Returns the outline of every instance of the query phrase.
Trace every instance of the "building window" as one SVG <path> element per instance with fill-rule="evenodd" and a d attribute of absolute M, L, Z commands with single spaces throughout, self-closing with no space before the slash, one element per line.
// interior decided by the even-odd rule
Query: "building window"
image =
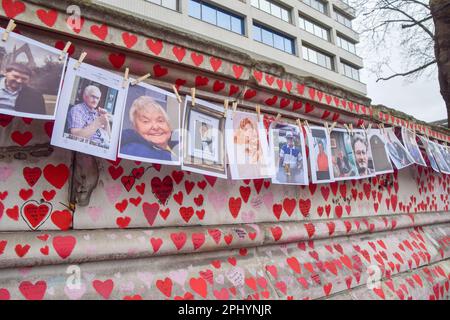
<path fill-rule="evenodd" d="M 303 59 L 326 68 L 330 70 L 334 70 L 333 57 L 330 56 L 315 49 L 310 48 L 310 47 L 303 45 L 302 50 L 303 55 Z"/>
<path fill-rule="evenodd" d="M 323 27 L 315 22 L 311 20 L 301 16 L 299 16 L 299 24 L 300 28 L 323 39 L 327 41 L 330 41 L 330 34 L 329 29 L 327 29 Z"/>
<path fill-rule="evenodd" d="M 303 0 L 303 3 L 324 14 L 327 14 L 327 6 L 326 2 L 319 0 Z"/>
<path fill-rule="evenodd" d="M 177 11 L 178 9 L 178 0 L 146 0 L 146 1 L 159 5 L 163 7 Z"/>
<path fill-rule="evenodd" d="M 189 16 L 193 17 L 217 26 L 239 34 L 243 35 L 245 34 L 244 23 L 244 18 L 238 16 L 234 14 L 200 0 L 190 0 L 189 5 Z"/>
<path fill-rule="evenodd" d="M 290 10 L 272 1 L 266 0 L 251 0 L 251 5 L 274 16 L 283 20 L 290 23 L 291 22 L 290 15 Z"/>
<path fill-rule="evenodd" d="M 351 78 L 355 80 L 360 81 L 359 69 L 348 64 L 343 62 L 341 62 L 343 73 L 345 76 Z"/>
<path fill-rule="evenodd" d="M 351 29 L 352 29 L 352 23 L 351 19 L 346 16 L 335 9 L 334 11 L 335 13 L 335 20 L 341 24 Z"/>
<path fill-rule="evenodd" d="M 347 51 L 356 55 L 356 44 L 338 35 L 337 38 L 337 45 L 343 49 Z"/>
<path fill-rule="evenodd" d="M 293 55 L 295 54 L 294 39 L 286 36 L 262 26 L 255 24 L 253 26 L 253 39 L 256 41 L 261 42 L 265 44 Z"/>

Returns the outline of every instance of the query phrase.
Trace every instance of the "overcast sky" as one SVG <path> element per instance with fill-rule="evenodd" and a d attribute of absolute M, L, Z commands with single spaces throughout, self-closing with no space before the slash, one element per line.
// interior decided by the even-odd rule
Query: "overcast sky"
<path fill-rule="evenodd" d="M 361 81 L 367 84 L 368 97 L 372 99 L 372 104 L 382 104 L 388 107 L 399 110 L 411 115 L 420 120 L 428 122 L 446 119 L 447 115 L 445 104 L 439 90 L 439 86 L 437 78 L 437 67 L 430 67 L 430 71 L 434 70 L 430 77 L 424 76 L 412 82 L 402 77 L 398 77 L 387 81 L 376 82 L 376 75 L 370 72 L 370 67 L 373 67 L 379 57 L 374 53 L 363 49 L 370 47 L 365 42 L 365 37 L 361 36 L 357 49 L 358 54 L 363 57 L 365 66 L 361 73 Z M 402 68 L 403 58 L 400 53 L 400 30 L 392 32 L 389 37 L 390 41 L 389 55 L 391 59 L 390 68 L 398 72 L 407 70 Z M 364 23 L 364 19 L 357 17 L 354 26 L 356 30 L 360 30 L 359 23 Z M 388 76 L 393 73 L 389 70 L 384 70 L 383 76 Z"/>

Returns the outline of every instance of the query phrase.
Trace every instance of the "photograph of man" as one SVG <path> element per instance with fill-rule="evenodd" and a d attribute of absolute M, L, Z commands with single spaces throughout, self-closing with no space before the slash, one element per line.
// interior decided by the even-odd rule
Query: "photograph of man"
<path fill-rule="evenodd" d="M 0 41 L 0 113 L 29 118 L 53 120 L 60 95 L 67 58 L 59 59 L 62 51 L 17 33 L 10 33 L 7 41 Z M 2 28 L 0 31 L 0 38 L 4 31 Z"/>
<path fill-rule="evenodd" d="M 352 147 L 355 155 L 358 172 L 360 177 L 365 177 L 370 176 L 374 174 L 373 165 L 373 161 L 371 157 L 369 145 L 367 138 L 364 134 L 360 133 L 355 133 L 352 137 Z"/>
<path fill-rule="evenodd" d="M 372 158 L 373 156 L 374 169 L 377 174 L 381 174 L 388 173 L 392 172 L 393 170 L 392 164 L 388 155 L 387 145 L 385 142 L 383 137 L 378 129 L 371 129 L 369 135 L 369 140 L 371 148 Z"/>
<path fill-rule="evenodd" d="M 199 132 L 196 134 L 198 134 L 198 138 L 196 140 L 197 146 L 196 144 L 196 149 L 201 150 L 201 152 L 206 154 L 208 155 L 212 155 L 213 153 L 212 146 L 213 142 L 212 135 L 212 130 L 211 126 L 204 122 L 201 122 L 197 127 Z M 199 124 L 199 122 L 196 123 Z"/>
<path fill-rule="evenodd" d="M 410 155 L 413 159 L 415 163 L 420 164 L 418 165 L 426 166 L 426 165 L 416 141 L 416 135 L 412 131 L 405 128 L 402 128 L 402 137 L 404 144 Z"/>
<path fill-rule="evenodd" d="M 150 161 L 154 159 L 166 161 L 178 161 L 179 155 L 174 151 L 178 146 L 178 142 L 172 140 L 172 129 L 168 115 L 160 103 L 156 102 L 155 99 L 149 96 L 140 96 L 133 102 L 129 111 L 129 120 L 132 125 L 132 129 L 125 129 L 122 133 L 120 153 L 142 158 Z"/>
<path fill-rule="evenodd" d="M 397 169 L 401 169 L 410 165 L 414 162 L 409 155 L 404 147 L 402 146 L 392 129 L 385 129 L 385 135 L 390 158 L 396 167 Z"/>
<path fill-rule="evenodd" d="M 358 176 L 358 171 L 356 166 L 356 162 L 351 143 L 350 135 L 346 131 L 339 129 L 335 129 L 330 133 L 332 158 L 334 177 L 337 180 L 344 180 L 350 177 Z"/>
<path fill-rule="evenodd" d="M 12 63 L 12 64 L 7 65 L 5 75 L 0 77 L 0 108 L 11 110 L 18 112 L 31 113 L 35 113 L 45 115 L 46 111 L 44 99 L 42 94 L 36 90 L 28 86 L 32 76 L 32 70 L 27 65 L 19 63 Z"/>
<path fill-rule="evenodd" d="M 279 155 L 279 169 L 277 173 L 277 180 L 280 182 L 300 182 L 304 180 L 303 156 L 300 148 L 295 145 L 294 140 L 294 134 L 290 131 L 286 131 L 286 143 L 282 144 L 280 148 Z"/>
<path fill-rule="evenodd" d="M 70 108 L 67 119 L 67 130 L 71 135 L 87 139 L 94 143 L 108 147 L 110 141 L 111 133 L 110 119 L 111 115 L 104 109 L 99 106 L 99 104 L 102 94 L 98 86 L 90 85 L 84 89 L 82 97 L 83 102 L 77 104 Z"/>

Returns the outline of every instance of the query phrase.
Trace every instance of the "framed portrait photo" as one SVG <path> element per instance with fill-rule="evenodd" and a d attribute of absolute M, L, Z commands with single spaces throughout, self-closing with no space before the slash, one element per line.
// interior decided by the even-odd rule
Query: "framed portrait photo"
<path fill-rule="evenodd" d="M 146 83 L 139 83 L 138 85 L 129 85 L 122 118 L 121 126 L 119 151 L 119 157 L 125 159 L 150 163 L 154 163 L 170 165 L 181 165 L 181 152 L 180 105 L 175 95 L 172 93 Z"/>
<path fill-rule="evenodd" d="M 297 185 L 309 185 L 308 166 L 306 154 L 305 141 L 303 133 L 298 126 L 284 123 L 279 123 L 273 122 L 269 129 L 269 150 L 272 157 L 273 165 L 275 169 L 275 174 L 272 178 L 272 183 L 276 184 Z"/>
<path fill-rule="evenodd" d="M 225 131 L 225 123 L 224 108 L 215 104 L 200 99 L 196 99 L 195 107 L 192 104 L 192 98 L 188 95 L 185 99 L 184 118 L 183 125 L 184 141 L 182 169 L 202 174 L 227 179 L 226 157 L 224 133 Z"/>
<path fill-rule="evenodd" d="M 384 136 L 379 129 L 371 129 L 369 132 L 369 142 L 371 149 L 374 169 L 376 174 L 380 174 L 391 173 L 393 172 L 393 167 L 391 161 L 389 157 L 389 152 L 387 146 L 386 140 Z"/>
<path fill-rule="evenodd" d="M 100 68 L 84 63 L 74 70 L 77 60 L 69 59 L 68 66 L 57 110 L 51 144 L 60 147 L 84 153 L 111 160 L 115 160 L 117 155 L 117 149 L 119 138 L 122 113 L 128 87 L 123 89 L 123 76 L 115 74 Z"/>
<path fill-rule="evenodd" d="M 50 120 L 55 119 L 55 114 L 59 99 L 67 60 L 67 54 L 59 61 L 62 51 L 39 42 L 15 33 L 10 33 L 7 41 L 0 41 L 0 113 L 23 117 Z M 5 29 L 0 28 L 0 37 L 2 37 Z"/>
<path fill-rule="evenodd" d="M 411 157 L 417 165 L 426 166 L 425 160 L 423 158 L 419 147 L 416 140 L 416 134 L 412 131 L 404 127 L 403 126 L 401 130 L 403 143 L 405 147 L 408 151 Z"/>
<path fill-rule="evenodd" d="M 276 173 L 272 163 L 269 157 L 269 149 L 266 131 L 262 121 L 258 121 L 257 114 L 237 111 L 235 112 L 229 110 L 227 114 L 226 127 L 226 145 L 229 164 L 232 180 L 247 179 L 270 178 Z"/>
<path fill-rule="evenodd" d="M 330 133 L 331 147 L 332 163 L 334 178 L 337 181 L 343 180 L 356 179 L 360 177 L 359 173 L 354 152 L 352 146 L 352 140 L 350 134 L 344 129 L 340 129 L 336 128 Z"/>
<path fill-rule="evenodd" d="M 395 134 L 393 128 L 387 128 L 383 130 L 383 132 L 385 137 L 388 150 L 390 158 L 394 165 L 398 169 L 402 169 L 412 165 L 414 161 L 406 149 L 401 143 Z"/>
<path fill-rule="evenodd" d="M 310 130 L 307 130 L 308 136 L 308 142 L 310 159 L 311 173 L 312 183 L 326 183 L 334 181 L 334 175 L 332 166 L 332 162 L 330 141 L 330 137 L 326 128 L 320 127 L 310 127 Z"/>

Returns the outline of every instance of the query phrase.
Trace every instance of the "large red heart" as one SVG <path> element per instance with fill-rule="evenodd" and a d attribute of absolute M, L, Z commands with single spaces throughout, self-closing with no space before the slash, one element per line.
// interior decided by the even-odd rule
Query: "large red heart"
<path fill-rule="evenodd" d="M 64 211 L 54 211 L 51 215 L 51 219 L 52 221 L 60 230 L 65 231 L 69 230 L 72 226 L 73 217 L 71 212 L 67 210 L 62 210 Z"/>
<path fill-rule="evenodd" d="M 58 255 L 63 259 L 65 259 L 69 257 L 72 253 L 77 241 L 75 237 L 71 236 L 57 236 L 53 238 L 53 246 Z"/>
<path fill-rule="evenodd" d="M 44 169 L 43 173 L 46 180 L 57 189 L 61 189 L 64 186 L 68 179 L 69 175 L 69 168 L 64 164 L 60 164 L 56 166 L 49 164 Z"/>
<path fill-rule="evenodd" d="M 108 58 L 110 62 L 114 68 L 119 69 L 124 65 L 126 59 L 126 55 L 122 53 L 115 54 L 111 53 Z"/>
<path fill-rule="evenodd" d="M 182 47 L 180 47 L 174 46 L 172 50 L 173 53 L 179 62 L 181 62 L 184 58 L 186 54 L 186 49 Z"/>
<path fill-rule="evenodd" d="M 24 219 L 27 224 L 32 230 L 36 230 L 47 220 L 50 215 L 52 208 L 51 203 L 45 202 L 40 203 L 36 201 L 32 200 L 24 204 L 22 208 L 21 213 L 22 218 Z"/>
<path fill-rule="evenodd" d="M 95 280 L 92 283 L 92 284 L 95 290 L 105 299 L 109 299 L 114 287 L 114 283 L 113 280 L 109 279 L 105 281 Z"/>
<path fill-rule="evenodd" d="M 173 284 L 171 279 L 167 277 L 163 280 L 157 280 L 156 283 L 156 287 L 167 297 L 171 297 L 172 293 L 172 286 Z"/>
<path fill-rule="evenodd" d="M 92 25 L 91 28 L 91 32 L 101 40 L 104 41 L 106 38 L 108 34 L 108 26 L 105 24 L 103 24 L 99 26 L 97 25 Z"/>
<path fill-rule="evenodd" d="M 173 180 L 170 176 L 166 176 L 162 181 L 159 177 L 154 177 L 151 181 L 151 183 L 152 191 L 156 198 L 164 205 L 166 204 L 168 199 L 172 193 L 173 191 Z"/>
<path fill-rule="evenodd" d="M 152 226 L 154 222 L 159 211 L 160 207 L 158 203 L 148 204 L 150 203 L 145 202 L 142 207 L 143 209 L 144 215 L 148 222 L 150 226 Z"/>
<path fill-rule="evenodd" d="M 18 15 L 24 12 L 26 8 L 25 5 L 22 1 L 12 0 L 2 0 L 2 6 L 4 10 L 7 17 L 11 19 L 13 19 Z"/>
<path fill-rule="evenodd" d="M 204 298 L 208 297 L 207 296 L 207 285 L 206 281 L 202 278 L 191 278 L 189 282 L 190 285 L 193 291 L 194 291 L 198 294 Z"/>
<path fill-rule="evenodd" d="M 181 250 L 181 249 L 184 245 L 186 243 L 187 237 L 185 233 L 183 232 L 179 232 L 181 233 L 172 233 L 170 236 L 177 250 Z"/>
<path fill-rule="evenodd" d="M 229 201 L 229 208 L 230 212 L 234 219 L 235 219 L 238 217 L 241 207 L 242 203 L 242 199 L 240 198 L 230 198 Z"/>
<path fill-rule="evenodd" d="M 127 48 L 130 49 L 137 43 L 138 39 L 138 37 L 134 35 L 127 32 L 123 32 L 122 35 L 122 39 Z"/>
<path fill-rule="evenodd" d="M 37 182 L 41 176 L 42 172 L 40 168 L 39 167 L 31 168 L 27 167 L 23 169 L 23 174 L 25 179 L 31 188 L 32 187 L 37 183 Z"/>
<path fill-rule="evenodd" d="M 33 135 L 31 132 L 27 131 L 22 133 L 23 132 L 18 131 L 14 131 L 11 135 L 11 139 L 18 144 L 23 147 L 24 146 L 32 139 Z"/>
<path fill-rule="evenodd" d="M 299 207 L 302 214 L 305 218 L 309 215 L 311 207 L 311 200 L 309 199 L 305 200 L 301 199 L 299 201 Z"/>
<path fill-rule="evenodd" d="M 24 281 L 19 285 L 19 289 L 23 296 L 28 300 L 42 300 L 44 297 L 47 289 L 47 285 L 45 281 L 38 281 L 34 284 L 28 281 Z"/>
<path fill-rule="evenodd" d="M 49 10 L 47 11 L 43 9 L 40 9 L 36 11 L 36 13 L 40 20 L 49 27 L 53 27 L 56 22 L 58 16 L 58 12 L 55 10 Z"/>
<path fill-rule="evenodd" d="M 158 40 L 148 39 L 146 42 L 147 47 L 156 55 L 160 55 L 161 52 L 163 48 L 163 44 L 162 40 Z"/>
<path fill-rule="evenodd" d="M 214 71 L 215 72 L 217 72 L 221 66 L 222 64 L 222 60 L 219 58 L 211 57 L 210 60 L 210 64 Z"/>

